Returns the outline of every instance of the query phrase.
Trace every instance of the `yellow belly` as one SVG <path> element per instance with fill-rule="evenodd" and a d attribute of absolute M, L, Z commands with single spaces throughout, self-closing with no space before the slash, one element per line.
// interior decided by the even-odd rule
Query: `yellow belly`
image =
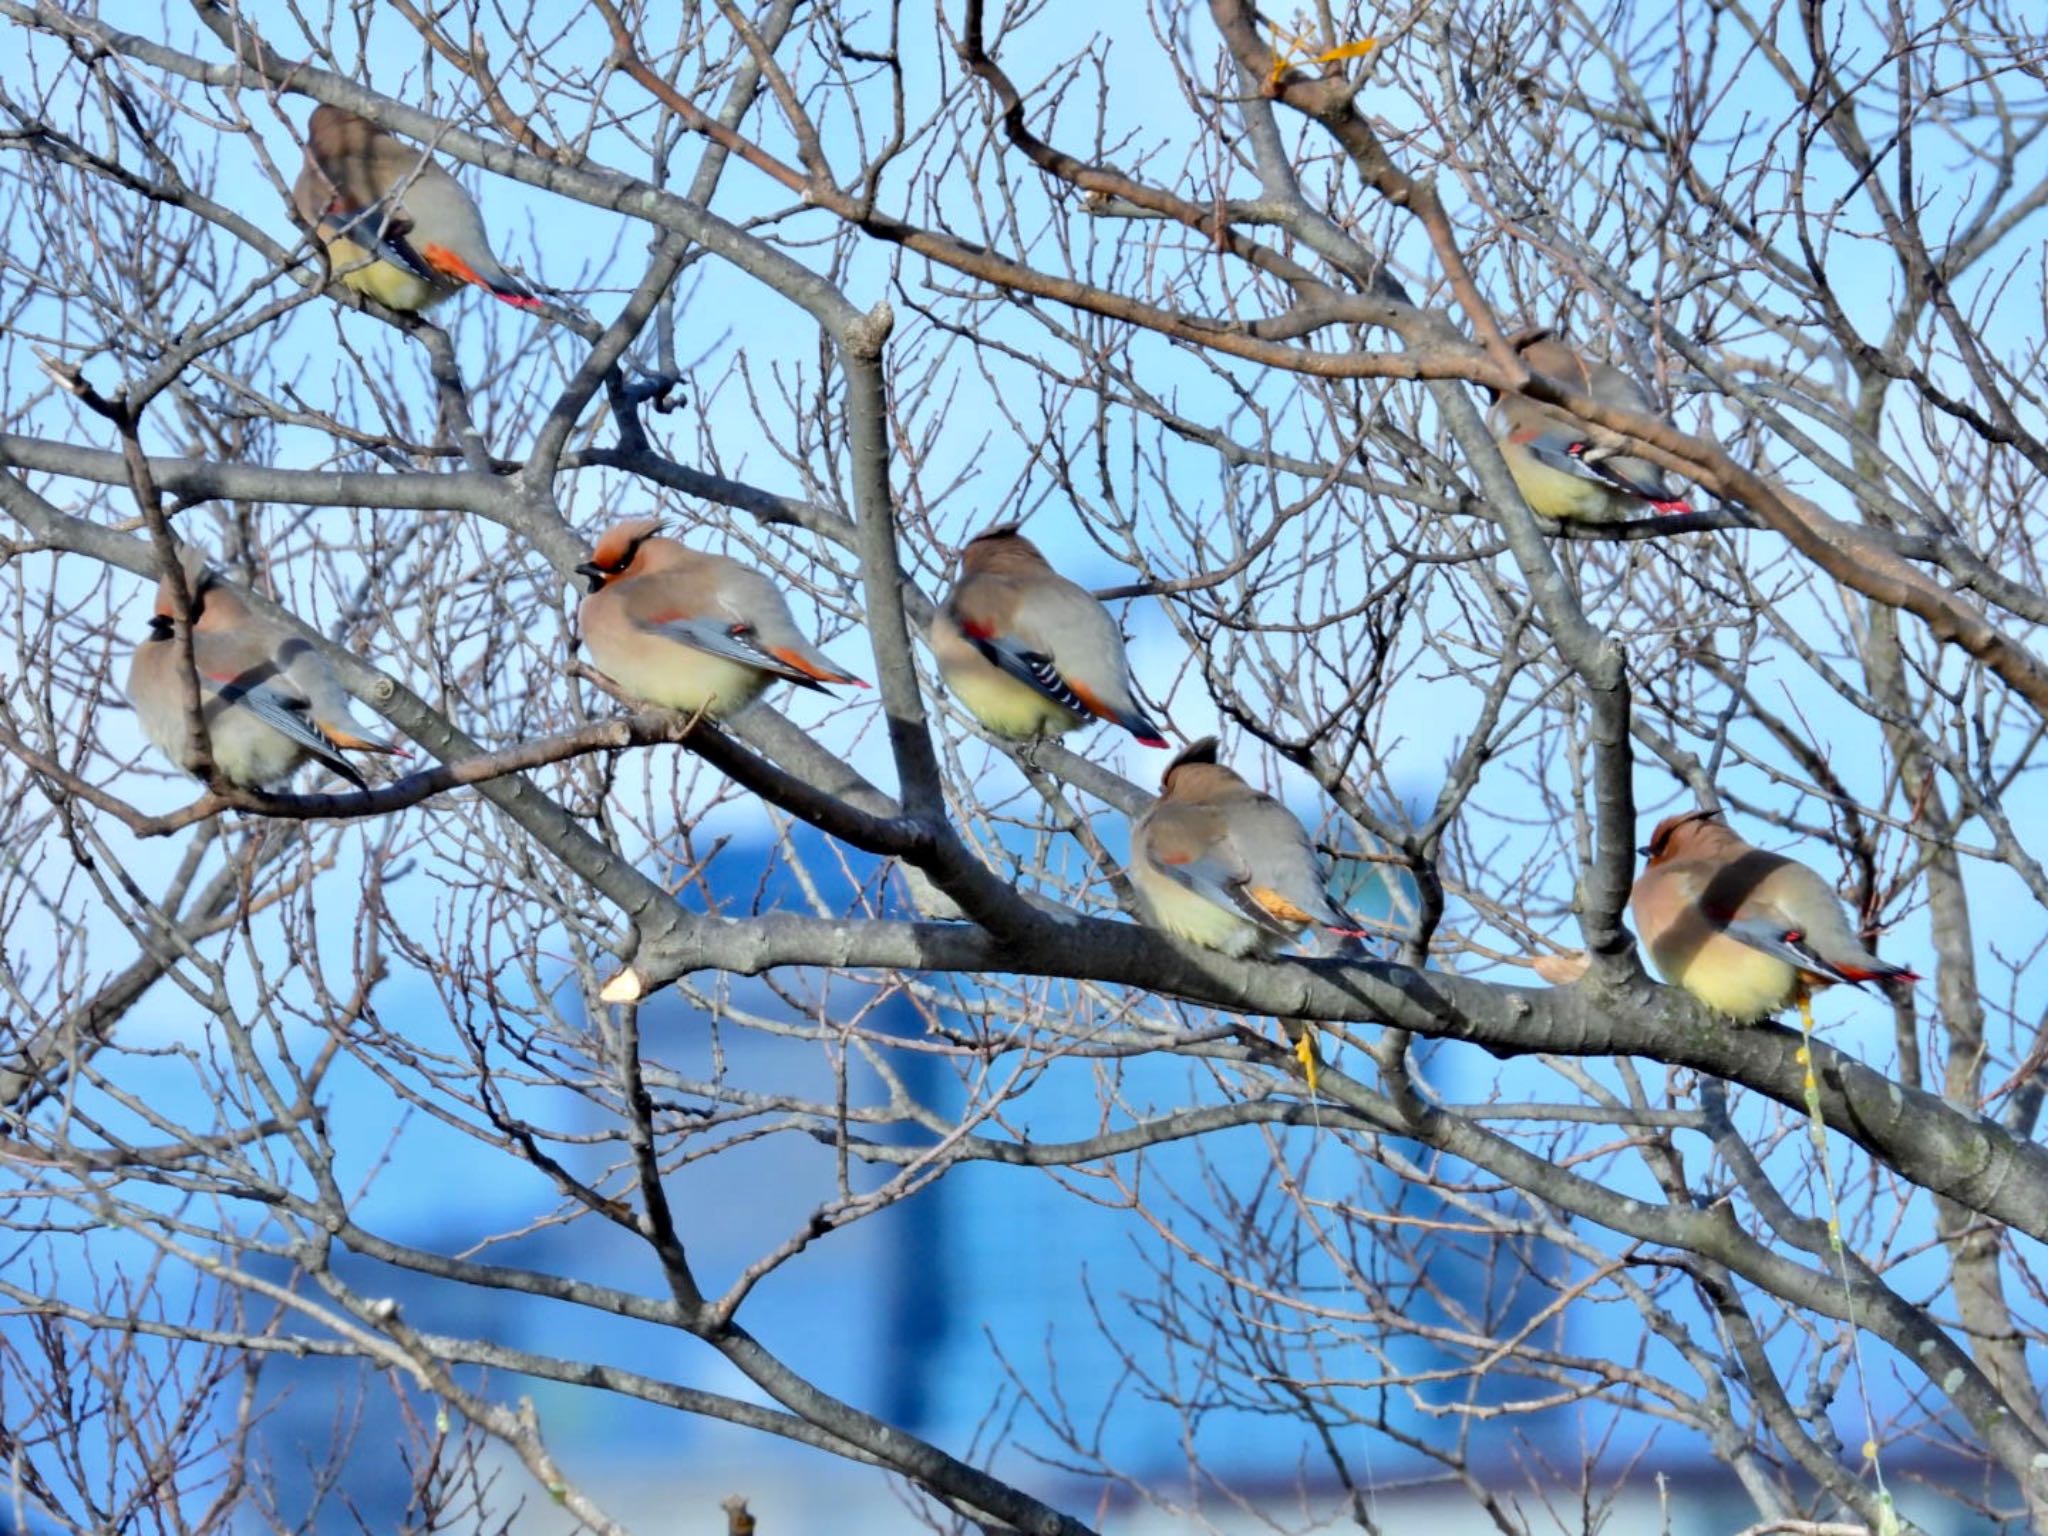
<path fill-rule="evenodd" d="M 602 645 L 595 634 L 586 636 L 592 656 L 598 667 L 629 693 L 645 701 L 692 714 L 702 711 L 716 718 L 731 715 L 755 699 L 772 679 L 768 672 L 672 642 L 644 637 L 628 649 Z"/>
<path fill-rule="evenodd" d="M 227 780 L 245 788 L 265 789 L 289 778 L 309 756 L 298 743 L 268 725 L 247 709 L 223 708 L 216 699 L 209 702 L 206 721 L 209 744 L 215 766 Z M 166 711 L 142 717 L 150 738 L 174 765 L 184 768 L 187 739 L 181 708 L 176 714 Z"/>
<path fill-rule="evenodd" d="M 1143 857 L 1135 858 L 1129 872 L 1155 926 L 1175 936 L 1235 958 L 1270 952 L 1276 945 L 1271 934 L 1152 868 Z"/>
<path fill-rule="evenodd" d="M 1062 735 L 1082 723 L 1082 718 L 990 664 L 983 662 L 984 673 L 965 672 L 945 676 L 951 692 L 985 728 L 998 735 L 1018 739 Z"/>
<path fill-rule="evenodd" d="M 343 237 L 328 244 L 328 251 L 338 277 L 343 284 L 395 310 L 415 313 L 425 310 L 447 296 L 448 290 L 425 280 L 416 274 L 385 260 L 371 258 L 371 253 Z"/>
<path fill-rule="evenodd" d="M 1776 1014 L 1793 1002 L 1800 975 L 1792 964 L 1716 932 L 1695 944 L 1652 946 L 1651 958 L 1667 981 L 1684 988 L 1713 1009 L 1746 1023 Z"/>
<path fill-rule="evenodd" d="M 1505 461 L 1526 503 L 1535 513 L 1558 520 L 1601 521 L 1626 517 L 1626 507 L 1617 507 L 1615 494 L 1594 480 L 1554 469 L 1515 443 L 1503 443 L 1502 448 Z"/>
<path fill-rule="evenodd" d="M 989 732 L 1009 738 L 1022 739 L 1061 735 L 1076 728 L 1087 718 L 1058 704 L 987 660 L 955 627 L 943 612 L 934 616 L 931 628 L 933 652 L 948 690 Z"/>

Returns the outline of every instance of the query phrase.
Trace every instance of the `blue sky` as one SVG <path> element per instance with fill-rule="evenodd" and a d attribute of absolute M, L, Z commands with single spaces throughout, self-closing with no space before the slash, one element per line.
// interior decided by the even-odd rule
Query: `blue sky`
<path fill-rule="evenodd" d="M 1114 1386 L 1085 1304 L 1092 1296 L 1150 1369 L 1169 1363 L 1120 1298 L 1150 1289 L 1167 1237 L 1038 1173 L 967 1168 L 897 1210 L 822 1242 L 761 1287 L 744 1316 L 795 1363 L 858 1400 L 920 1401 L 941 1444 L 965 1444 L 989 1399 L 997 1350 L 1035 1391 L 1049 1390 L 1048 1352 L 1063 1356 L 1076 1405 L 1102 1402 Z M 428 941 L 468 943 L 504 970 L 474 984 L 526 1020 L 546 995 L 573 1022 L 572 939 L 540 912 L 507 918 L 505 935 L 476 937 L 494 915 L 469 882 L 494 857 L 488 816 L 422 808 L 388 828 L 343 832 L 312 903 L 290 903 L 225 941 L 237 986 L 251 992 L 250 955 L 274 955 L 288 927 L 314 936 L 334 978 L 349 976 L 358 929 L 352 899 L 381 870 L 398 924 Z M 1018 510 L 1071 576 L 1098 585 L 1128 579 L 1129 566 L 1087 537 L 1046 466 L 1027 457 L 1031 429 L 1085 443 L 1086 400 L 1036 390 L 1027 372 L 991 360 L 988 380 L 956 356 L 940 372 L 980 407 L 941 412 L 902 472 L 904 501 L 949 543 Z M 679 319 L 683 355 L 698 359 L 688 413 L 654 423 L 682 459 L 797 495 L 833 471 L 829 453 L 812 439 L 790 454 L 762 434 L 755 401 L 802 400 L 817 380 L 816 334 L 798 312 L 714 261 L 693 267 Z M 390 1096 L 389 1089 L 347 1057 L 328 1080 L 338 1157 L 350 1176 L 376 1176 L 364 1215 L 440 1247 L 524 1228 L 551 1200 L 540 1183 Z M 484 605 L 436 616 L 434 633 L 377 625 L 375 659 L 460 715 L 483 707 L 463 689 L 561 665 L 575 597 L 533 554 L 478 526 L 432 548 L 531 613 L 509 657 L 476 624 Z M 644 233 L 628 221 L 470 174 L 507 259 L 607 314 L 634 271 Z M 831 1159 L 787 1134 L 722 1155 L 701 1179 L 703 1262 L 731 1272 L 796 1226 L 831 1186 Z M 370 414 L 348 347 L 389 356 L 373 375 L 416 424 L 432 421 L 424 358 L 368 319 L 316 301 L 259 350 L 263 383 Z M 518 452 L 517 401 L 556 385 L 576 350 L 515 312 L 467 295 L 440 312 L 466 360 L 495 449 Z M 159 1113 L 197 1117 L 212 1101 L 221 1041 L 192 1003 L 163 984 L 122 1026 L 119 1074 Z M 713 883 L 748 897 L 774 822 L 744 798 L 708 805 L 666 749 L 622 762 L 614 802 L 666 841 L 678 794 L 689 795 L 692 846 L 731 837 Z M 1136 508 L 1169 487 L 1197 519 L 1243 513 L 1246 485 L 1193 446 L 1168 443 L 1152 461 L 1134 452 L 1127 420 L 1105 430 L 1104 470 L 1079 476 L 1083 490 Z M 1434 679 L 1375 742 L 1396 807 L 1430 794 L 1477 698 L 1469 683 Z M 1090 17 L 1110 34 L 1107 140 L 1169 136 L 1183 121 L 1180 95 L 1157 70 L 1150 26 L 1136 7 Z M 354 566 L 315 558 L 387 530 L 381 514 L 326 510 L 304 519 L 266 512 L 297 557 L 275 566 L 281 598 L 309 617 L 333 614 Z M 550 1388 L 541 1401 L 575 1455 L 596 1463 L 626 1439 L 657 1457 L 710 1430 Z M 1125 605 L 1135 665 L 1187 737 L 1217 725 L 1181 639 L 1153 601 Z M 108 654 L 118 678 L 145 599 L 141 582 L 55 561 L 55 588 L 78 605 L 65 633 Z M 184 804 L 190 785 L 157 770 L 124 709 L 110 701 L 92 721 L 103 776 L 150 810 Z M 1268 1178 L 1271 1162 L 1253 1133 L 1237 1132 L 1202 1169 L 1189 1148 L 1149 1160 L 1154 1180 L 1195 1191 L 1183 1219 L 1197 1226 L 1213 1193 Z M 1771 664 L 1863 793 L 1879 788 L 1875 730 L 1780 659 Z M 1022 1104 L 1018 1125 L 1042 1138 L 1090 1124 L 1108 1090 L 1090 1063 L 1059 1060 Z M 1229 371 L 1198 368 L 1166 346 L 1136 347 L 1148 384 L 1196 419 L 1242 423 Z M 1205 1428 L 1204 1448 L 1246 1476 L 1293 1464 L 1303 1441 L 1297 1424 L 1223 1412 Z M 775 701 L 880 782 L 891 778 L 878 715 L 798 695 Z M 1177 1426 L 1131 1385 L 1117 1398 L 1113 1453 L 1164 1479 L 1185 1457 Z M 384 1026 L 422 1049 L 459 1052 L 442 990 L 403 974 L 377 994 Z M 1536 1063 L 1500 1064 L 1453 1047 L 1430 1063 L 1446 1094 L 1520 1098 L 1555 1086 Z M 2041 927 L 2005 871 L 1972 864 L 1982 946 L 2024 953 Z M 364 58 L 378 89 L 422 102 L 446 76 L 381 12 Z M 892 290 L 881 251 L 865 246 L 851 256 L 844 286 L 859 305 L 890 297 L 907 347 L 919 328 L 909 304 L 949 285 L 912 264 Z M 1183 1062 L 1133 1064 L 1113 1086 L 1124 1113 L 1224 1092 Z M 648 506 L 646 489 L 591 471 L 560 485 L 564 511 L 586 533 Z M 729 1029 L 735 1072 L 750 1081 L 804 1080 L 821 1069 L 817 1050 Z M 1891 1060 L 1890 1021 L 1873 999 L 1837 992 L 1821 1008 L 1837 1043 L 1876 1063 Z M 287 240 L 292 229 L 277 194 L 238 142 L 224 151 L 218 194 Z M 937 1365 L 920 1386 L 888 1354 L 935 1268 L 945 1283 L 930 1304 Z M 522 1238 L 555 1261 L 619 1268 L 622 1283 L 655 1283 L 635 1255 L 581 1235 Z M 90 903 L 70 903 L 89 942 L 67 962 L 105 972 L 133 952 L 120 926 Z M 702 1022 L 672 1005 L 649 1011 L 646 1030 L 681 1062 L 710 1071 Z M 1889 297 L 1888 256 L 1844 241 L 1841 286 L 1878 316 Z M 142 846 L 105 824 L 99 829 L 146 890 L 161 886 L 192 837 Z M 723 510 L 661 499 L 696 542 L 780 542 Z M 1021 80 L 1036 79 L 1076 39 L 1047 22 L 1006 43 L 1005 58 Z M 785 197 L 735 167 L 718 204 L 730 218 L 782 209 Z M 1084 739 L 1085 751 L 1148 784 L 1160 759 L 1104 730 Z M 649 1369 L 729 1390 L 731 1374 L 681 1340 Z M 1493 825 L 1492 867 L 1512 873 L 1555 829 Z M 310 467 L 332 461 L 324 434 L 288 428 L 265 448 L 270 461 Z M 288 130 L 253 96 L 240 97 L 288 180 L 297 156 Z M 1246 757 L 1312 821 L 1326 810 L 1300 777 L 1255 753 Z M 835 655 L 857 666 L 865 643 L 836 617 L 799 602 Z M 986 333 L 1072 361 L 1027 320 L 990 314 Z M 1326 562 L 1317 598 L 1334 609 L 1363 588 L 1366 576 Z M 11 398 L 44 386 L 18 339 L 3 358 Z M 640 1340 L 579 1327 L 574 1347 L 638 1358 Z M 27 965 L 57 947 L 30 911 L 12 941 Z M 303 1020 L 283 1025 L 273 1048 L 301 1057 L 324 1033 Z M 486 377 L 481 361 L 506 337 L 533 343 L 501 377 Z M 1323 1154 L 1310 1173 L 1334 1199 L 1360 1177 Z M 556 45 L 561 57 L 601 52 L 587 15 Z M 946 551 L 927 545 L 912 551 L 926 590 L 939 590 Z M 1787 609 L 1819 634 L 1836 603 L 1819 593 Z M 550 1324 L 508 1311 L 488 1324 L 550 1339 Z M 1765 535 L 1726 535 L 1745 563 L 1776 547 Z M 1918 917 L 1896 936 L 1898 953 L 1932 953 Z M 980 780 L 985 806 L 1016 776 L 997 761 Z M 971 828 L 990 843 L 1018 847 L 1021 835 L 985 818 Z M 1730 767 L 1730 784 L 1782 802 L 1760 775 Z M 913 90 L 936 69 L 922 35 L 909 71 Z M 1382 1475 L 1405 1465 L 1389 1446 L 1360 1444 Z M 1689 1463 L 1700 1451 L 1667 1432 L 1658 1454 Z M 1669 780 L 1646 769 L 1637 790 L 1647 809 Z M 107 521 L 129 515 L 118 496 L 84 508 Z M 28 582 L 47 580 L 53 561 L 21 561 Z M 979 770 L 991 755 L 962 741 L 962 763 Z M 990 397 L 1017 414 L 1021 432 L 997 422 Z M 1935 198 L 1966 195 L 1960 176 L 1931 189 Z M 1307 1157 L 1315 1136 L 1286 1137 L 1289 1155 Z M 1105 816 L 1104 841 L 1120 851 L 1125 829 Z M 54 434 L 65 420 L 55 401 L 40 413 Z M 164 433 L 160 449 L 187 452 L 189 437 Z M 1873 1391 L 1891 1391 L 1873 1347 Z M 482 1326 L 451 1305 L 449 1328 Z M 209 142 L 189 119 L 180 143 Z M 283 8 L 251 7 L 275 29 Z"/>

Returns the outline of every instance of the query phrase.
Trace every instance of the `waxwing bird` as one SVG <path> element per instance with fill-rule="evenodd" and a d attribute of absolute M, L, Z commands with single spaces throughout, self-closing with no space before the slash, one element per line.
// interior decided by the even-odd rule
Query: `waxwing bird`
<path fill-rule="evenodd" d="M 1691 511 L 1678 480 L 1647 460 L 1597 443 L 1592 428 L 1554 407 L 1519 396 L 1500 396 L 1493 410 L 1492 427 L 1509 470 L 1530 510 L 1549 518 L 1595 523 L 1629 520 L 1647 510 L 1665 514 Z M 1658 414 L 1646 391 L 1632 376 L 1607 363 L 1589 360 L 1541 330 L 1517 340 L 1517 351 L 1528 367 L 1559 385 L 1614 408 L 1652 416 Z"/>
<path fill-rule="evenodd" d="M 1756 848 L 1720 821 L 1718 811 L 1695 811 L 1664 818 L 1643 850 L 1648 861 L 1632 892 L 1630 911 L 1659 974 L 1720 1012 L 1747 1023 L 1802 1002 L 1809 991 L 1836 983 L 1916 981 L 1915 973 L 1871 954 L 1853 928 L 1834 888 L 1815 871 L 1787 857 Z"/>
<path fill-rule="evenodd" d="M 764 574 L 726 557 L 694 550 L 661 535 L 661 519 L 643 518 L 617 523 L 600 538 L 590 561 L 575 568 L 590 584 L 579 613 L 583 634 L 597 666 L 631 695 L 677 710 L 723 717 L 742 709 L 778 678 L 826 692 L 825 684 L 869 685 L 834 664 L 798 632 L 783 595 Z"/>
<path fill-rule="evenodd" d="M 220 583 L 200 551 L 187 545 L 179 555 L 196 608 L 192 636 L 202 713 L 214 764 L 226 781 L 255 790 L 286 780 L 302 763 L 315 760 L 361 789 L 368 785 L 341 750 L 402 754 L 405 748 L 362 733 L 345 692 L 325 658 L 303 638 L 251 612 L 238 594 Z M 176 598 L 168 575 L 160 581 L 147 636 L 134 652 L 126 689 L 148 738 L 176 765 L 184 767 L 188 746 L 180 649 L 175 638 Z"/>
<path fill-rule="evenodd" d="M 1260 791 L 1217 761 L 1218 740 L 1209 736 L 1185 748 L 1165 770 L 1160 798 L 1138 819 L 1133 831 L 1131 875 L 1155 925 L 1174 935 L 1234 957 L 1271 955 L 1312 925 L 1352 941 L 1363 935 L 1357 923 L 1329 899 L 1322 870 L 1304 827 L 1278 800 Z"/>
<path fill-rule="evenodd" d="M 420 312 L 468 284 L 486 288 L 506 303 L 528 310 L 540 310 L 542 302 L 499 264 L 492 251 L 479 210 L 460 184 L 422 149 L 394 137 L 358 115 L 330 105 L 320 105 L 309 118 L 304 165 L 292 191 L 295 206 L 326 247 L 340 281 L 396 311 Z"/>
<path fill-rule="evenodd" d="M 998 525 L 978 534 L 962 549 L 960 578 L 932 619 L 929 639 L 947 687 L 982 725 L 997 735 L 1025 740 L 1065 734 L 1093 717 L 1114 721 L 1148 747 L 1168 745 L 1134 698 L 1124 642 L 1114 617 L 1089 592 L 1055 572 L 1036 546 L 1012 525 Z"/>

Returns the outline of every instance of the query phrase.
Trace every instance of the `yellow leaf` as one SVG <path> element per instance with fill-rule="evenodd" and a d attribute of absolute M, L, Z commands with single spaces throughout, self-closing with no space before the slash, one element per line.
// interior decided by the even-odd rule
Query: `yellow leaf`
<path fill-rule="evenodd" d="M 1336 62 L 1363 56 L 1371 51 L 1377 46 L 1376 39 L 1366 38 L 1335 47 L 1315 56 L 1313 62 L 1320 63 Z"/>

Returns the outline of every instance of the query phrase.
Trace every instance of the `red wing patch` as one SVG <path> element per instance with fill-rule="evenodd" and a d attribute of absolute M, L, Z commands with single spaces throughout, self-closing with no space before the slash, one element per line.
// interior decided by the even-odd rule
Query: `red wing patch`
<path fill-rule="evenodd" d="M 763 647 L 766 653 L 795 670 L 818 681 L 834 683 L 850 683 L 864 688 L 869 686 L 864 680 L 833 670 L 823 669 L 792 648 Z"/>
<path fill-rule="evenodd" d="M 324 726 L 322 731 L 336 746 L 350 750 L 378 753 L 404 757 L 411 755 L 408 747 L 400 743 L 386 743 L 363 737 L 340 727 Z"/>
<path fill-rule="evenodd" d="M 491 286 L 481 277 L 459 256 L 444 246 L 428 243 L 419 248 L 421 257 L 434 271 L 449 279 L 487 288 Z"/>
<path fill-rule="evenodd" d="M 1839 965 L 1834 968 L 1847 980 L 1857 983 L 1876 981 L 1896 981 L 1910 983 L 1916 983 L 1922 979 L 1908 968 L 1890 968 L 1875 970 L 1847 965 Z"/>
<path fill-rule="evenodd" d="M 1070 678 L 1061 678 L 1067 688 L 1089 713 L 1099 718 L 1113 720 L 1118 718 L 1117 713 L 1106 705 L 1082 684 Z"/>
<path fill-rule="evenodd" d="M 482 277 L 456 253 L 444 246 L 428 242 L 420 250 L 421 259 L 436 273 L 448 279 L 485 288 L 506 303 L 525 310 L 538 311 L 543 308 L 542 301 L 519 289 L 502 287 Z"/>
<path fill-rule="evenodd" d="M 1313 915 L 1305 911 L 1277 891 L 1264 887 L 1249 887 L 1247 893 L 1263 910 L 1284 922 L 1302 924 L 1313 921 Z"/>

